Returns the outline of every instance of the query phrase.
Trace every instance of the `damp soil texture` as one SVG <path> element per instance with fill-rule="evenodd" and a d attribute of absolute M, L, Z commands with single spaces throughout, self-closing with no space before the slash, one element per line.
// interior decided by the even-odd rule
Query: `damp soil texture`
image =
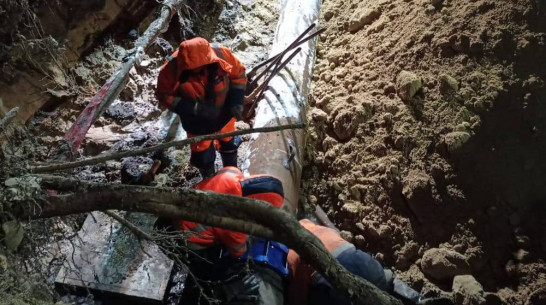
<path fill-rule="evenodd" d="M 304 171 L 305 202 L 323 207 L 331 218 L 358 247 L 371 253 L 417 289 L 431 295 L 452 295 L 459 304 L 535 304 L 543 296 L 546 283 L 546 191 L 546 163 L 542 161 L 546 148 L 546 88 L 544 84 L 546 73 L 546 5 L 543 1 L 437 0 L 325 0 L 321 12 L 320 25 L 327 30 L 320 38 L 312 88 L 307 166 Z"/>

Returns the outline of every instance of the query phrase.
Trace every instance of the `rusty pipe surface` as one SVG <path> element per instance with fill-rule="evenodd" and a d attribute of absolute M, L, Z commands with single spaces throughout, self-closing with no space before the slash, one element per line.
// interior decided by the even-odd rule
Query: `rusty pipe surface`
<path fill-rule="evenodd" d="M 310 88 L 312 72 L 315 60 L 316 39 L 311 39 L 300 45 L 301 49 L 289 63 L 270 80 L 268 89 L 256 108 L 254 127 L 272 126 L 289 122 L 295 123 L 305 120 L 308 107 L 307 98 Z M 270 174 L 282 180 L 285 196 L 284 208 L 293 214 L 297 213 L 302 164 L 303 151 L 305 142 L 305 132 L 301 130 L 288 130 L 265 134 L 253 134 L 250 141 L 250 148 L 245 162 L 241 167 L 246 175 L 259 174 Z M 297 1 L 283 0 L 282 8 L 270 56 L 272 58 L 279 54 L 313 24 L 319 19 L 320 0 L 303 0 Z"/>

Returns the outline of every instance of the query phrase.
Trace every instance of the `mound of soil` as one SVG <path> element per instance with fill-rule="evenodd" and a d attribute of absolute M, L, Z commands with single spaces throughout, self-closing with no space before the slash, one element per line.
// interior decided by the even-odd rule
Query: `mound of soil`
<path fill-rule="evenodd" d="M 543 186 L 546 180 L 546 165 L 540 158 L 546 151 L 545 125 L 546 75 L 546 5 L 540 1 L 440 0 L 390 0 L 350 1 L 330 0 L 324 3 L 320 23 L 327 29 L 320 40 L 311 99 L 310 159 L 304 173 L 304 185 L 309 203 L 321 205 L 340 228 L 350 232 L 358 246 L 372 253 L 416 288 L 434 294 L 450 293 L 455 274 L 472 274 L 486 291 L 494 292 L 507 304 L 524 304 L 531 293 L 546 284 L 546 265 L 543 260 L 546 252 L 546 212 L 541 206 L 546 198 Z"/>

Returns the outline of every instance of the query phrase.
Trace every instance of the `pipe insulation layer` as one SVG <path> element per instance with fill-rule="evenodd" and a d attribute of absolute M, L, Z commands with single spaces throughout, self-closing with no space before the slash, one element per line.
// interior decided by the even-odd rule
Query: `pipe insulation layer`
<path fill-rule="evenodd" d="M 316 39 L 311 39 L 301 45 L 301 51 L 275 76 L 271 79 L 266 94 L 257 104 L 254 127 L 272 126 L 305 121 L 308 106 L 307 99 L 310 88 L 312 72 L 315 60 Z M 293 214 L 297 213 L 302 166 L 302 160 L 305 143 L 305 130 L 285 130 L 267 134 L 253 134 L 250 141 L 250 147 L 246 161 L 242 168 L 246 175 L 261 174 L 269 174 L 275 176 L 281 180 L 284 188 L 285 198 L 284 208 Z M 286 49 L 301 33 L 318 20 L 320 7 L 320 0 L 303 0 L 297 1 L 283 0 L 282 8 L 271 51 L 270 58 Z"/>

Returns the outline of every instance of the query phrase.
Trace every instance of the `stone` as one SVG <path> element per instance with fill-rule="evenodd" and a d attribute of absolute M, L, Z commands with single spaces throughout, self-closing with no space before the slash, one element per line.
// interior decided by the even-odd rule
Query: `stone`
<path fill-rule="evenodd" d="M 443 95 L 444 94 L 450 93 L 458 91 L 459 87 L 459 85 L 458 81 L 454 78 L 448 75 L 445 74 L 440 77 L 440 91 Z"/>
<path fill-rule="evenodd" d="M 380 8 L 374 8 L 372 9 L 368 8 L 364 8 L 362 9 L 358 9 L 353 15 L 350 20 L 348 28 L 349 32 L 354 33 L 360 30 L 366 25 L 370 24 L 378 18 L 381 14 Z"/>
<path fill-rule="evenodd" d="M 324 122 L 326 121 L 328 117 L 327 113 L 320 109 L 316 108 L 314 108 L 311 112 L 311 116 L 313 120 L 314 121 L 318 123 L 319 122 Z"/>
<path fill-rule="evenodd" d="M 519 261 L 521 262 L 525 262 L 529 260 L 530 253 L 528 251 L 521 249 L 520 249 L 514 253 L 514 258 Z"/>
<path fill-rule="evenodd" d="M 15 220 L 11 220 L 3 223 L 2 225 L 2 229 L 4 233 L 4 241 L 8 249 L 12 251 L 16 250 L 20 244 L 24 236 L 24 230 L 20 222 Z"/>
<path fill-rule="evenodd" d="M 452 288 L 454 299 L 456 305 L 482 305 L 486 304 L 486 300 L 484 295 L 484 291 L 482 285 L 471 275 L 459 275 L 454 277 Z"/>
<path fill-rule="evenodd" d="M 117 119 L 130 119 L 134 117 L 135 115 L 135 111 L 133 103 L 127 102 L 117 102 L 112 105 L 106 110 L 106 114 L 111 117 Z"/>
<path fill-rule="evenodd" d="M 350 231 L 346 231 L 344 230 L 340 232 L 340 236 L 347 241 L 351 243 L 353 242 L 353 235 Z"/>
<path fill-rule="evenodd" d="M 455 152 L 459 150 L 470 138 L 470 134 L 468 132 L 458 131 L 448 133 L 444 138 L 444 141 L 449 152 Z"/>
<path fill-rule="evenodd" d="M 354 242 L 357 247 L 362 248 L 364 247 L 366 243 L 365 239 L 363 235 L 356 235 L 354 238 Z"/>
<path fill-rule="evenodd" d="M 403 180 L 402 194 L 407 201 L 411 209 L 421 221 L 430 218 L 430 212 L 429 203 L 432 197 L 432 178 L 424 172 L 417 170 L 411 170 Z"/>
<path fill-rule="evenodd" d="M 341 211 L 343 214 L 349 217 L 358 217 L 359 211 L 360 211 L 359 206 L 359 202 L 349 201 L 342 206 Z"/>
<path fill-rule="evenodd" d="M 421 266 L 423 273 L 432 278 L 438 280 L 449 280 L 458 275 L 462 275 L 470 273 L 470 267 L 465 256 L 457 252 L 443 248 L 433 248 L 426 251 L 422 257 Z"/>
<path fill-rule="evenodd" d="M 403 70 L 398 75 L 396 84 L 398 96 L 405 102 L 409 102 L 422 87 L 422 80 L 415 74 L 411 72 Z"/>
<path fill-rule="evenodd" d="M 334 120 L 333 126 L 333 130 L 339 140 L 341 141 L 349 139 L 354 133 L 357 126 L 356 122 L 354 119 L 354 113 L 346 109 L 344 109 L 337 114 Z"/>

